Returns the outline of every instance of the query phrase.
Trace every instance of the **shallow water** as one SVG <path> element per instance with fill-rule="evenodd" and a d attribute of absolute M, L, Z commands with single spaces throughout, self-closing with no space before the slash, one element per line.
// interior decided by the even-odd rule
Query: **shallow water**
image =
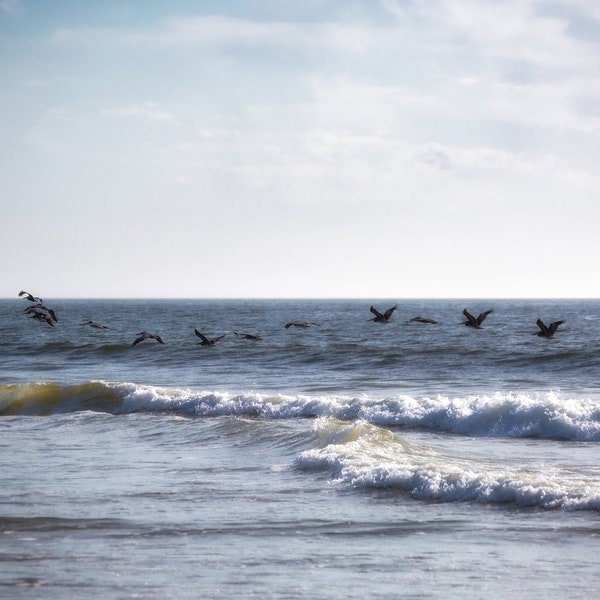
<path fill-rule="evenodd" d="M 593 597 L 600 589 L 595 550 L 599 542 L 600 474 L 596 445 L 600 438 L 599 379 L 600 302 L 402 302 L 388 325 L 370 322 L 369 303 L 354 301 L 50 301 L 59 319 L 54 328 L 23 317 L 23 301 L 0 301 L 1 352 L 0 395 L 0 596 L 8 598 L 204 598 L 233 597 L 288 598 L 454 598 Z M 464 306 L 474 312 L 495 308 L 480 331 L 461 326 Z M 537 318 L 566 320 L 552 341 L 535 336 Z M 211 335 L 228 334 L 212 348 L 198 347 L 194 327 Z M 144 329 L 160 334 L 166 345 L 148 341 L 131 347 L 135 334 Z M 296 318 L 320 323 L 307 329 L 283 329 L 283 324 Z M 418 313 L 438 319 L 439 325 L 404 323 Z M 79 324 L 87 318 L 107 323 L 109 331 L 91 330 Z M 260 342 L 239 339 L 232 330 L 262 334 Z"/>

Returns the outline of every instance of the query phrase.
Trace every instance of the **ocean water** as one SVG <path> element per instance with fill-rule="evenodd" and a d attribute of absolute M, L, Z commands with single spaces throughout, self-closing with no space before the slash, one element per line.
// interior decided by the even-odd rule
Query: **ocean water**
<path fill-rule="evenodd" d="M 389 323 L 371 322 L 370 303 L 383 310 L 396 303 L 389 300 L 45 300 L 59 319 L 52 327 L 22 312 L 30 303 L 19 298 L 0 300 L 0 598 L 178 598 L 596 598 L 600 592 L 598 549 L 600 545 L 600 301 L 401 300 Z M 536 320 L 565 320 L 551 340 L 537 336 Z M 465 306 L 474 314 L 493 309 L 479 330 L 463 326 Z M 212 346 L 200 346 L 194 328 L 211 337 L 225 336 Z M 149 339 L 132 346 L 139 331 L 157 333 L 165 344 Z M 283 327 L 293 320 L 316 323 L 307 328 Z M 438 320 L 437 324 L 407 322 L 417 315 Z M 89 319 L 108 326 L 103 330 L 80 325 Z M 261 340 L 248 340 L 232 332 L 260 334 Z"/>

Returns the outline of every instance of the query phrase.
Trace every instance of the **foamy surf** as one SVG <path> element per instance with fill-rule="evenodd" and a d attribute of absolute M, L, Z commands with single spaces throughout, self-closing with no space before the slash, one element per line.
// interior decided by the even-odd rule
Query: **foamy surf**
<path fill-rule="evenodd" d="M 321 447 L 301 452 L 297 460 L 298 467 L 306 470 L 329 471 L 335 483 L 348 484 L 358 488 L 396 489 L 420 500 L 444 502 L 471 502 L 495 504 L 514 504 L 521 507 L 536 507 L 546 509 L 583 510 L 600 510 L 600 484 L 594 479 L 574 479 L 568 471 L 552 466 L 546 469 L 521 467 L 500 467 L 495 463 L 472 459 L 458 459 L 444 455 L 428 446 L 412 443 L 390 431 L 365 422 L 345 423 L 328 419 L 320 419 L 315 428 Z"/>
<path fill-rule="evenodd" d="M 367 396 L 266 394 L 253 392 L 234 393 L 219 391 L 207 391 L 136 384 L 93 381 L 65 387 L 56 383 L 41 382 L 0 386 L 0 415 L 46 415 L 87 410 L 117 414 L 141 412 L 172 412 L 191 417 L 247 416 L 271 419 L 316 418 L 324 417 L 347 421 L 359 420 L 384 427 L 417 428 L 464 435 L 488 437 L 539 438 L 578 441 L 600 441 L 600 405 L 592 400 L 583 398 L 564 398 L 554 391 L 541 394 L 502 393 L 451 398 L 440 395 L 432 398 L 401 395 L 380 399 Z"/>

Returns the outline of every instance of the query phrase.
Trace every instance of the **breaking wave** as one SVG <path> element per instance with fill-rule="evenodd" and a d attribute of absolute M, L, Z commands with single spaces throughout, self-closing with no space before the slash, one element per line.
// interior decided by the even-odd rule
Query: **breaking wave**
<path fill-rule="evenodd" d="M 419 500 L 443 502 L 474 502 L 490 504 L 513 504 L 520 507 L 535 507 L 545 509 L 584 510 L 600 510 L 600 483 L 592 478 L 578 479 L 565 469 L 536 469 L 476 459 L 459 459 L 445 455 L 427 446 L 412 443 L 388 430 L 363 422 L 348 424 L 321 419 L 316 428 L 322 447 L 301 452 L 296 462 L 299 468 L 311 471 L 329 471 L 336 482 L 348 484 L 358 488 L 392 489 L 404 492 Z"/>
<path fill-rule="evenodd" d="M 529 437 L 575 441 L 600 441 L 600 405 L 591 399 L 562 397 L 559 393 L 498 393 L 491 395 L 416 397 L 402 394 L 379 400 L 368 396 L 267 394 L 250 392 L 234 393 L 219 391 L 203 391 L 127 383 L 91 381 L 75 385 L 63 386 L 57 383 L 37 382 L 0 386 L 0 415 L 46 415 L 83 411 L 105 412 L 114 414 L 171 412 L 191 417 L 245 416 L 272 419 L 317 418 L 325 417 L 346 421 L 361 421 L 388 428 L 416 428 L 471 436 L 524 438 Z"/>

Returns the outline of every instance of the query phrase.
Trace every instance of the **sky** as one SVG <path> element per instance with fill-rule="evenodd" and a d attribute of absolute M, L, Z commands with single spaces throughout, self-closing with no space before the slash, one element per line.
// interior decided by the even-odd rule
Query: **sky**
<path fill-rule="evenodd" d="M 600 297 L 600 4 L 595 0 L 97 0 L 0 0 L 0 297 L 15 297 L 21 289 L 42 297 L 283 298 L 451 298 Z"/>

